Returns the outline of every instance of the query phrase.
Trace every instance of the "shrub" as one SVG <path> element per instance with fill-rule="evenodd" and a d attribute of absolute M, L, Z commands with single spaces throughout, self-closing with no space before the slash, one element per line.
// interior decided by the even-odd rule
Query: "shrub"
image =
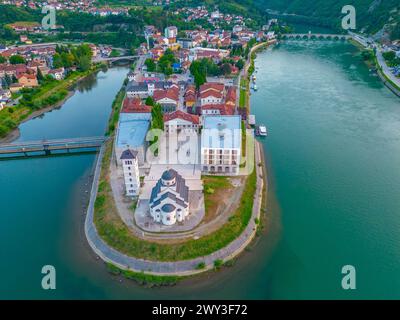
<path fill-rule="evenodd" d="M 223 265 L 223 260 L 219 259 L 218 259 L 214 261 L 214 266 L 217 270 L 218 269 Z"/>

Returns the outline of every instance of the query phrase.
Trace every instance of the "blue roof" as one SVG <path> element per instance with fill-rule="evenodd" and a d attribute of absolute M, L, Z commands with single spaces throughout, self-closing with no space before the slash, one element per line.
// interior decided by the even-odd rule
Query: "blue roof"
<path fill-rule="evenodd" d="M 241 116 L 237 115 L 232 116 L 205 116 L 203 119 L 203 127 L 201 140 L 201 144 L 202 148 L 212 148 L 241 149 Z"/>
<path fill-rule="evenodd" d="M 121 148 L 129 146 L 131 148 L 136 148 L 141 146 L 144 144 L 146 136 L 149 126 L 150 122 L 147 120 L 132 120 L 128 121 L 123 121 L 119 123 L 118 133 L 117 140 L 117 147 Z"/>
<path fill-rule="evenodd" d="M 123 122 L 135 120 L 143 120 L 150 121 L 151 119 L 151 113 L 121 113 L 120 115 L 119 122 Z"/>

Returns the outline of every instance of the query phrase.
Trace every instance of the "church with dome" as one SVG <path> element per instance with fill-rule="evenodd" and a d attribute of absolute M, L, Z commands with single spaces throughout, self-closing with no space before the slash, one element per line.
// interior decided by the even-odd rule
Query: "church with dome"
<path fill-rule="evenodd" d="M 184 178 L 173 169 L 165 170 L 161 177 L 153 188 L 151 194 L 149 205 L 150 205 L 150 213 L 154 220 L 165 225 L 173 225 L 178 222 L 182 222 L 189 216 L 189 189 Z"/>

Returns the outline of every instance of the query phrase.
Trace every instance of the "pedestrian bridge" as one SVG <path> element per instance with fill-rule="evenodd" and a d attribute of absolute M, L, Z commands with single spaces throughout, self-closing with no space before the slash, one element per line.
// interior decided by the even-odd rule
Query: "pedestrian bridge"
<path fill-rule="evenodd" d="M 93 58 L 93 62 L 107 62 L 111 63 L 120 62 L 129 62 L 134 60 L 138 58 L 140 56 L 134 55 L 126 56 L 120 55 L 122 56 L 112 57 L 99 57 Z"/>
<path fill-rule="evenodd" d="M 30 141 L 26 141 L 4 144 L 0 144 L 0 157 L 5 159 L 9 157 L 22 156 L 28 157 L 33 156 L 48 156 L 54 154 L 70 153 L 71 151 L 86 152 L 90 152 L 97 151 L 108 138 L 103 136 L 101 137 L 90 137 L 66 139 L 61 139 Z"/>
<path fill-rule="evenodd" d="M 342 40 L 347 40 L 351 38 L 351 36 L 350 35 L 342 34 L 332 34 L 312 33 L 294 33 L 290 34 L 282 34 L 281 39 L 284 40 L 337 40 L 335 41 Z"/>

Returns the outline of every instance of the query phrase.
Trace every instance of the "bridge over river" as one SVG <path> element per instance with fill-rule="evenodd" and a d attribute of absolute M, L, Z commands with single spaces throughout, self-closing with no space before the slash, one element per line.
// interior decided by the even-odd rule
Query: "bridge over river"
<path fill-rule="evenodd" d="M 337 40 L 347 40 L 352 38 L 352 36 L 347 34 L 330 34 L 318 33 L 314 33 L 308 32 L 310 33 L 300 33 L 282 34 L 281 39 L 284 40 Z"/>
<path fill-rule="evenodd" d="M 89 137 L 66 139 L 58 139 L 34 141 L 26 141 L 4 144 L 0 144 L 0 157 L 5 159 L 9 157 L 19 156 L 23 156 L 27 157 L 32 156 L 39 156 L 55 154 L 69 153 L 75 150 L 82 152 L 91 152 L 100 148 L 107 139 L 107 137 L 101 136 L 97 137 Z"/>

